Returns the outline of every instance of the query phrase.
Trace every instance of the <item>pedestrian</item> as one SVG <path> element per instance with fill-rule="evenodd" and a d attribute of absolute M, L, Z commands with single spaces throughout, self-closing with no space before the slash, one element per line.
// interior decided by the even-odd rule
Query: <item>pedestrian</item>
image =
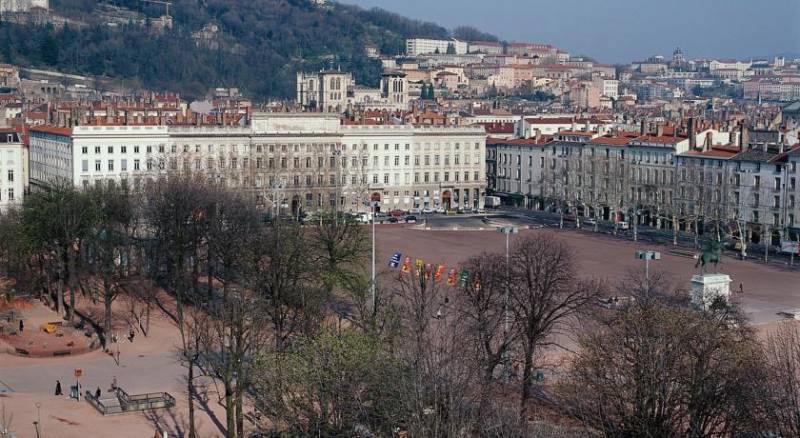
<path fill-rule="evenodd" d="M 98 385 L 97 389 L 96 387 L 95 395 L 95 399 L 98 400 L 101 396 L 101 390 Z"/>
<path fill-rule="evenodd" d="M 24 324 L 22 319 L 20 319 L 19 322 L 19 332 L 22 333 L 24 329 Z"/>
<path fill-rule="evenodd" d="M 55 390 L 55 395 L 58 396 L 63 395 L 62 392 L 62 388 L 60 380 L 57 380 Z"/>
<path fill-rule="evenodd" d="M 135 336 L 135 332 L 133 328 L 131 328 L 129 332 L 129 342 L 133 342 Z"/>
<path fill-rule="evenodd" d="M 740 282 L 739 289 L 739 293 L 742 294 L 743 294 L 743 284 L 744 283 Z"/>
<path fill-rule="evenodd" d="M 111 384 L 111 390 L 114 391 L 117 389 L 117 379 L 114 375 Z"/>

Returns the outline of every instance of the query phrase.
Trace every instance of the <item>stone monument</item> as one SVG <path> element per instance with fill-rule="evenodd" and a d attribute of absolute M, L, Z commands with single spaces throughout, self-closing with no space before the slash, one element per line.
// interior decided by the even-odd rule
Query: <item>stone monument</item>
<path fill-rule="evenodd" d="M 694 275 L 691 280 L 691 298 L 692 304 L 706 311 L 712 303 L 719 297 L 727 304 L 730 299 L 730 286 L 731 278 L 726 274 L 715 273 L 717 274 L 705 273 Z"/>
<path fill-rule="evenodd" d="M 706 266 L 713 263 L 715 271 L 721 261 L 721 244 L 718 239 L 710 242 L 705 246 L 704 250 L 697 255 L 697 262 L 695 266 L 700 268 L 700 272 L 692 277 L 691 282 L 691 298 L 692 304 L 705 310 L 718 298 L 723 300 L 727 305 L 730 300 L 730 286 L 731 279 L 727 274 L 715 273 L 706 273 Z"/>

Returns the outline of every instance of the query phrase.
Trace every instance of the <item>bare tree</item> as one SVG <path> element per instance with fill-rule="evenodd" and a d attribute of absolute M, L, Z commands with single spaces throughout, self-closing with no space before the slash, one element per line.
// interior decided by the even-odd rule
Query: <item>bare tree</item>
<path fill-rule="evenodd" d="M 534 234 L 519 241 L 515 246 L 511 255 L 510 285 L 511 307 L 520 330 L 519 343 L 523 363 L 520 404 L 520 417 L 523 422 L 526 416 L 528 402 L 532 396 L 534 359 L 548 344 L 549 338 L 563 328 L 565 323 L 592 299 L 597 295 L 598 285 L 578 281 L 574 265 L 572 252 L 565 243 L 549 234 Z"/>
<path fill-rule="evenodd" d="M 604 326 L 582 336 L 579 351 L 569 371 L 559 384 L 558 392 L 563 408 L 589 426 L 609 436 L 660 436 L 693 437 L 734 436 L 759 430 L 759 382 L 762 378 L 759 369 L 759 349 L 751 331 L 742 325 L 731 325 L 728 312 L 702 313 L 687 308 L 673 307 L 654 302 L 643 305 L 634 305 L 622 310 Z"/>
<path fill-rule="evenodd" d="M 770 376 L 767 394 L 766 412 L 772 431 L 778 436 L 800 436 L 800 328 L 797 323 L 792 321 L 783 323 L 768 335 L 765 349 L 766 357 L 770 370 Z"/>
<path fill-rule="evenodd" d="M 503 372 L 506 378 L 510 365 L 509 356 L 511 348 L 519 334 L 518 326 L 511 316 L 509 305 L 509 286 L 507 271 L 507 266 L 503 257 L 497 254 L 484 254 L 469 259 L 465 266 L 473 276 L 473 280 L 461 285 L 460 292 L 454 298 L 452 307 L 464 330 L 464 335 L 468 341 L 469 348 L 473 350 L 482 372 L 482 381 L 478 388 L 480 400 L 479 414 L 483 414 L 489 403 L 497 368 L 504 364 L 506 368 Z"/>

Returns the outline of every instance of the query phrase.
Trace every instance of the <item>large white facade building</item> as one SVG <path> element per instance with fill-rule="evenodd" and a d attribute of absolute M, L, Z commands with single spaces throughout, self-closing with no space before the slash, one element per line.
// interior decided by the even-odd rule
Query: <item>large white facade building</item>
<path fill-rule="evenodd" d="M 380 209 L 442 208 L 446 209 L 482 207 L 485 193 L 485 133 L 483 127 L 438 127 L 403 125 L 341 125 L 338 116 L 303 113 L 295 114 L 266 113 L 254 115 L 249 127 L 170 126 L 81 126 L 70 129 L 44 127 L 31 129 L 31 184 L 44 185 L 66 180 L 80 187 L 96 184 L 120 183 L 140 187 L 149 180 L 175 173 L 200 173 L 222 184 L 251 192 L 261 201 L 270 202 L 278 198 L 294 211 L 336 207 L 348 211 L 364 211 L 369 200 L 379 202 Z"/>
<path fill-rule="evenodd" d="M 468 53 L 468 43 L 454 39 L 448 40 L 444 40 L 420 38 L 411 38 L 406 40 L 406 55 L 413 56 L 436 53 L 444 54 L 448 53 L 448 47 L 452 46 L 455 54 L 461 55 Z"/>

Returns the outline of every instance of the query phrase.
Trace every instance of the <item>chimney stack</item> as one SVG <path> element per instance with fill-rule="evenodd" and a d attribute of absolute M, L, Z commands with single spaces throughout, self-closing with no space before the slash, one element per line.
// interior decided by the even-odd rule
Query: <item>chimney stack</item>
<path fill-rule="evenodd" d="M 689 145 L 689 149 L 692 150 L 696 149 L 697 145 L 696 146 L 695 125 L 695 120 L 692 116 L 688 120 L 688 129 Z"/>
<path fill-rule="evenodd" d="M 645 120 L 642 120 L 640 123 L 640 135 L 645 135 L 646 131 L 646 124 Z"/>
<path fill-rule="evenodd" d="M 747 126 L 745 121 L 742 121 L 741 125 L 740 144 L 740 149 L 743 151 L 747 149 L 749 149 L 749 135 Z"/>

